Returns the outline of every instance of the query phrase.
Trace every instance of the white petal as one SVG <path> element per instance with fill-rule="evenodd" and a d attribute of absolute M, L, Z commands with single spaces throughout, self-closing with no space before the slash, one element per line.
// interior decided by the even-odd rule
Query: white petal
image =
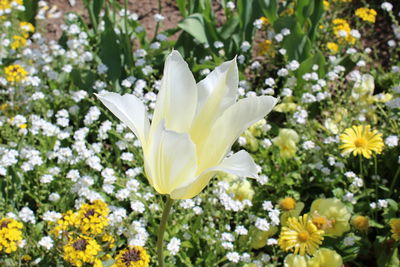
<path fill-rule="evenodd" d="M 130 128 L 139 139 L 144 147 L 145 146 L 150 127 L 147 112 L 145 107 L 143 103 L 136 97 L 130 94 L 126 94 L 122 96 L 116 93 L 110 92 L 104 92 L 106 93 L 96 94 L 96 95 L 106 107 L 124 123 Z"/>
<path fill-rule="evenodd" d="M 173 190 L 194 177 L 197 170 L 196 148 L 187 133 L 179 133 L 171 131 L 165 129 L 163 120 L 159 127 L 154 133 L 153 138 L 149 142 L 148 150 L 144 153 L 146 173 L 152 186 L 161 194 L 170 194 Z"/>
<path fill-rule="evenodd" d="M 194 117 L 197 99 L 197 89 L 195 80 L 187 64 L 176 50 L 174 51 L 167 57 L 164 69 L 164 75 L 162 79 L 160 91 L 158 95 L 152 123 L 152 130 L 156 128 L 161 120 L 165 120 L 166 128 L 178 132 L 189 132 L 190 127 Z"/>
<path fill-rule="evenodd" d="M 204 145 L 198 147 L 199 170 L 203 170 L 216 165 L 223 159 L 237 138 L 249 127 L 253 124 L 266 116 L 272 109 L 277 102 L 276 98 L 269 96 L 262 96 L 258 97 L 251 97 L 239 100 L 238 102 L 228 108 L 220 118 L 216 121 L 205 142 Z"/>
<path fill-rule="evenodd" d="M 195 118 L 191 130 L 191 135 L 193 140 L 196 145 L 201 145 L 204 140 L 203 130 L 208 131 L 211 129 L 211 125 L 215 122 L 218 117 L 220 117 L 227 108 L 235 103 L 238 87 L 238 70 L 235 57 L 232 61 L 225 62 L 212 71 L 207 77 L 197 84 L 198 92 L 197 108 Z"/>
<path fill-rule="evenodd" d="M 201 192 L 215 174 L 220 171 L 232 174 L 239 176 L 257 178 L 257 170 L 255 162 L 247 152 L 242 150 L 225 159 L 222 163 L 214 167 L 210 168 L 206 170 L 202 173 L 194 180 L 187 184 L 185 184 L 181 187 L 174 190 L 171 194 L 171 198 L 176 199 L 186 199 L 191 198 L 195 196 Z"/>

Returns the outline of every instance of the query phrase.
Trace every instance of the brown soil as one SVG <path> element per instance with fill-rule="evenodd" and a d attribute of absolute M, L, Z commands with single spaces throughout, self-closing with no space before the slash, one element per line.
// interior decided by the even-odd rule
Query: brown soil
<path fill-rule="evenodd" d="M 166 18 L 160 25 L 159 32 L 168 29 L 178 26 L 176 25 L 182 18 L 174 0 L 161 0 L 161 11 L 159 13 L 158 0 L 128 0 L 128 8 L 130 12 L 138 14 L 140 22 L 147 32 L 148 37 L 152 38 L 154 34 L 156 23 L 153 17 L 155 14 L 160 13 Z M 88 20 L 88 16 L 82 0 L 76 0 L 76 4 L 72 7 L 67 0 L 46 0 L 50 7 L 55 6 L 62 12 L 61 17 L 56 19 L 47 19 L 44 26 L 47 32 L 46 35 L 48 38 L 58 40 L 61 36 L 62 32 L 60 26 L 63 22 L 65 13 L 70 12 L 75 12 L 82 16 L 86 20 Z"/>

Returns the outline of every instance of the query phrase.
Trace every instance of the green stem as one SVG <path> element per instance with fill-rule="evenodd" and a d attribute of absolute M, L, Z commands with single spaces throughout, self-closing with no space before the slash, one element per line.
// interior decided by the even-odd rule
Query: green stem
<path fill-rule="evenodd" d="M 165 266 L 164 262 L 163 247 L 163 243 L 164 235 L 169 214 L 173 203 L 173 198 L 172 200 L 168 194 L 167 199 L 167 200 L 165 204 L 162 216 L 160 223 L 158 234 L 157 245 L 157 251 L 158 257 L 159 267 L 163 267 Z"/>
<path fill-rule="evenodd" d="M 400 173 L 400 168 L 399 166 L 392 181 L 390 188 L 390 194 L 393 194 L 393 191 L 395 186 Z"/>

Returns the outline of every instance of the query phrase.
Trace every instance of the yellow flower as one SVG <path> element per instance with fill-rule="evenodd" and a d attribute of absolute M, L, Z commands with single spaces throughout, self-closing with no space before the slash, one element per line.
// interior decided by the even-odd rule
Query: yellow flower
<path fill-rule="evenodd" d="M 17 83 L 22 81 L 25 80 L 28 75 L 28 73 L 23 67 L 18 64 L 13 64 L 15 65 L 12 65 L 5 67 L 4 71 L 6 76 L 7 81 L 15 83 L 13 82 L 16 82 Z"/>
<path fill-rule="evenodd" d="M 328 11 L 330 9 L 330 5 L 329 1 L 325 0 L 323 2 L 324 10 Z"/>
<path fill-rule="evenodd" d="M 324 217 L 329 220 L 332 226 L 325 230 L 326 235 L 331 236 L 341 236 L 345 232 L 350 230 L 349 220 L 351 216 L 351 214 L 347 207 L 340 200 L 333 198 L 329 198 L 327 199 L 318 199 L 313 202 L 310 210 L 310 214 L 314 214 L 315 212 L 319 215 Z"/>
<path fill-rule="evenodd" d="M 77 238 L 70 239 L 67 245 L 65 245 L 63 250 L 64 252 L 64 259 L 68 262 L 76 266 L 80 267 L 87 263 L 91 264 L 95 264 L 99 261 L 95 257 L 100 253 L 101 249 L 100 245 L 92 238 L 84 236 L 81 236 Z"/>
<path fill-rule="evenodd" d="M 260 21 L 261 20 L 263 25 L 265 26 L 269 24 L 270 24 L 270 23 L 269 19 L 263 16 L 264 17 L 260 17 Z"/>
<path fill-rule="evenodd" d="M 266 121 L 267 120 L 263 119 L 250 126 L 248 131 L 252 133 L 251 134 L 255 137 L 259 137 L 262 136 L 262 135 L 265 131 Z"/>
<path fill-rule="evenodd" d="M 364 21 L 375 23 L 377 12 L 373 9 L 363 8 L 359 8 L 355 11 L 355 15 L 359 17 Z"/>
<path fill-rule="evenodd" d="M 279 203 L 280 208 L 285 211 L 289 211 L 295 209 L 296 205 L 296 200 L 291 197 L 287 197 L 283 199 L 282 199 Z"/>
<path fill-rule="evenodd" d="M 290 254 L 286 256 L 284 260 L 284 267 L 305 267 L 309 266 L 307 264 L 308 256 L 297 255 L 293 254 Z"/>
<path fill-rule="evenodd" d="M 264 55 L 268 54 L 270 56 L 274 56 L 275 52 L 274 53 L 274 49 L 272 45 L 272 41 L 270 40 L 265 40 L 261 42 L 260 42 L 258 46 L 259 48 L 259 53 L 260 55 Z"/>
<path fill-rule="evenodd" d="M 66 211 L 68 212 L 63 213 L 61 218 L 55 223 L 55 225 L 51 231 L 51 234 L 57 237 L 59 237 L 63 232 L 67 232 L 71 227 L 75 227 L 77 224 L 77 214 L 70 210 Z"/>
<path fill-rule="evenodd" d="M 281 129 L 280 128 L 278 137 L 277 137 L 272 140 L 273 144 L 279 147 L 280 151 L 280 156 L 283 158 L 290 158 L 294 156 L 297 150 L 297 148 L 296 144 L 299 140 L 299 136 L 298 135 L 294 130 L 290 129 Z"/>
<path fill-rule="evenodd" d="M 328 42 L 327 45 L 326 45 L 329 50 L 334 54 L 338 52 L 339 48 L 339 46 L 334 42 Z"/>
<path fill-rule="evenodd" d="M 127 94 L 123 96 L 115 93 L 105 92 L 98 95 L 99 99 L 121 120 L 135 133 L 142 145 L 144 156 L 145 172 L 150 184 L 161 194 L 169 194 L 172 199 L 189 199 L 199 194 L 207 185 L 211 179 L 218 171 L 222 171 L 246 177 L 257 177 L 256 165 L 250 155 L 244 151 L 240 151 L 225 159 L 235 141 L 247 128 L 263 118 L 270 112 L 277 101 L 275 97 L 265 96 L 244 98 L 236 102 L 236 98 L 238 87 L 238 69 L 235 59 L 224 63 L 213 71 L 203 80 L 196 84 L 195 80 L 186 63 L 177 51 L 173 51 L 167 58 L 164 69 L 164 74 L 151 125 L 149 121 L 145 105 L 134 95 Z"/>
<path fill-rule="evenodd" d="M 23 36 L 26 38 L 30 37 L 29 36 L 29 33 L 31 33 L 35 31 L 35 28 L 31 23 L 27 22 L 20 22 L 19 25 L 21 31 Z"/>
<path fill-rule="evenodd" d="M 14 50 L 19 49 L 17 48 L 24 47 L 26 44 L 26 39 L 24 37 L 20 36 L 13 35 L 15 36 L 12 37 L 13 41 L 11 44 L 11 48 Z"/>
<path fill-rule="evenodd" d="M 22 239 L 22 232 L 21 230 L 23 226 L 22 223 L 19 222 L 13 219 L 5 218 L 4 218 L 0 220 L 0 252 L 3 251 L 8 254 L 9 254 L 17 250 L 19 243 Z"/>
<path fill-rule="evenodd" d="M 368 230 L 369 225 L 369 221 L 368 217 L 363 216 L 359 215 L 355 216 L 354 216 L 351 221 L 352 225 L 358 230 L 365 232 Z"/>
<path fill-rule="evenodd" d="M 354 126 L 351 128 L 347 128 L 344 133 L 340 135 L 340 139 L 343 144 L 339 147 L 344 151 L 341 151 L 345 154 L 353 153 L 354 156 L 361 155 L 368 159 L 371 158 L 372 153 L 375 152 L 379 155 L 382 151 L 384 144 L 382 138 L 382 134 L 375 130 L 370 130 L 370 125 L 364 126 L 360 125 L 358 126 Z"/>
<path fill-rule="evenodd" d="M 11 7 L 11 2 L 7 0 L 0 0 L 0 10 L 4 10 L 12 8 Z"/>
<path fill-rule="evenodd" d="M 116 258 L 115 267 L 147 267 L 149 266 L 150 258 L 146 251 L 143 247 L 139 246 L 129 246 L 129 248 L 120 251 L 117 256 Z"/>
<path fill-rule="evenodd" d="M 308 260 L 307 265 L 307 267 L 341 267 L 343 263 L 342 257 L 335 251 L 330 249 L 324 248 L 320 248 L 315 254 L 312 258 Z"/>
<path fill-rule="evenodd" d="M 391 234 L 392 238 L 396 241 L 399 241 L 400 239 L 400 218 L 390 219 L 390 224 L 392 235 Z"/>
<path fill-rule="evenodd" d="M 109 213 L 109 208 L 108 210 L 107 204 L 100 200 L 95 200 L 94 202 L 82 205 L 79 210 L 77 215 L 76 222 L 77 225 L 84 234 L 101 234 L 106 226 L 108 225 L 108 219 L 107 217 Z"/>
<path fill-rule="evenodd" d="M 355 36 L 354 38 L 351 34 L 351 29 L 349 24 L 345 19 L 337 18 L 332 21 L 333 25 L 333 31 L 335 35 L 339 40 L 340 44 L 341 43 L 345 41 L 351 44 L 354 44 L 356 41 Z"/>
<path fill-rule="evenodd" d="M 287 222 L 287 226 L 282 227 L 278 243 L 282 250 L 286 251 L 290 250 L 294 250 L 294 255 L 299 253 L 302 257 L 307 253 L 311 255 L 315 253 L 324 238 L 323 237 L 324 231 L 317 228 L 309 219 L 307 214 L 299 217 L 298 219 L 294 217 L 289 218 Z"/>

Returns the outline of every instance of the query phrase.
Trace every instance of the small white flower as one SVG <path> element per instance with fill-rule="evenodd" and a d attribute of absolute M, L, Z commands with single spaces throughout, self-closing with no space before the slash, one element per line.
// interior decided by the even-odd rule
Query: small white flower
<path fill-rule="evenodd" d="M 392 11 L 393 7 L 393 6 L 392 4 L 388 2 L 385 2 L 381 4 L 381 8 L 386 11 L 388 12 Z"/>
<path fill-rule="evenodd" d="M 228 252 L 226 256 L 228 260 L 234 263 L 238 263 L 240 260 L 240 254 L 236 252 Z"/>
<path fill-rule="evenodd" d="M 385 140 L 385 144 L 389 147 L 394 147 L 398 145 L 399 138 L 397 137 L 399 136 L 392 135 L 390 136 L 388 136 Z"/>
<path fill-rule="evenodd" d="M 170 241 L 167 246 L 167 250 L 169 251 L 171 255 L 175 255 L 179 252 L 181 243 L 180 239 L 179 239 L 175 237 L 173 237 Z"/>
<path fill-rule="evenodd" d="M 46 236 L 42 238 L 38 243 L 38 245 L 42 246 L 43 247 L 47 250 L 50 250 L 53 246 L 54 243 L 51 237 L 50 236 Z"/>

